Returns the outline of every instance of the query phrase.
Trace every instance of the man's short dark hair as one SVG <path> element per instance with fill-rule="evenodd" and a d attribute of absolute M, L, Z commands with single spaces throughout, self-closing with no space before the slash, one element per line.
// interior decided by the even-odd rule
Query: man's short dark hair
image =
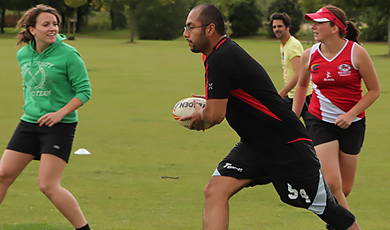
<path fill-rule="evenodd" d="M 282 20 L 284 24 L 286 27 L 290 27 L 291 30 L 291 20 L 288 14 L 284 13 L 273 13 L 270 17 L 271 27 L 274 20 Z"/>
<path fill-rule="evenodd" d="M 203 4 L 201 4 L 195 7 L 193 10 L 201 10 L 198 19 L 202 24 L 202 25 L 206 25 L 212 23 L 215 25 L 217 33 L 220 35 L 225 35 L 226 31 L 223 16 L 221 12 L 215 5 L 207 3 Z"/>

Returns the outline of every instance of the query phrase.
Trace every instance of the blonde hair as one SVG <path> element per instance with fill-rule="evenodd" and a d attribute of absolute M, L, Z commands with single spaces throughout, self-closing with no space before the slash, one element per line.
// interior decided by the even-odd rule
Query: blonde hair
<path fill-rule="evenodd" d="M 34 40 L 34 36 L 30 33 L 29 28 L 30 27 L 35 27 L 37 18 L 41 13 L 45 12 L 53 14 L 56 18 L 59 24 L 60 22 L 60 17 L 56 9 L 53 8 L 47 5 L 41 4 L 38 5 L 34 7 L 33 7 L 26 11 L 22 17 L 18 22 L 15 29 L 22 28 L 24 29 L 17 35 L 17 45 L 21 44 L 23 42 L 28 44 L 31 40 Z"/>

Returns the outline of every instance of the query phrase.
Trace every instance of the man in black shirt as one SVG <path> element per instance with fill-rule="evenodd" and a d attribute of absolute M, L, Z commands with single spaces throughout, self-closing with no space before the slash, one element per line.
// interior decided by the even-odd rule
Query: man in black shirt
<path fill-rule="evenodd" d="M 272 182 L 282 201 L 293 206 L 305 208 L 310 210 L 336 229 L 360 229 L 353 215 L 337 203 L 324 181 L 320 168 L 320 164 L 310 140 L 302 123 L 282 100 L 265 70 L 238 45 L 226 37 L 223 18 L 220 11 L 213 4 L 202 4 L 192 9 L 188 16 L 185 29 L 183 34 L 192 52 L 203 54 L 205 68 L 206 104 L 205 109 L 197 105 L 194 114 L 181 119 L 192 119 L 190 127 L 204 131 L 203 122 L 218 124 L 226 117 L 229 124 L 238 134 L 241 140 L 220 163 L 205 188 L 205 206 L 203 216 L 203 223 L 204 229 L 228 229 L 229 209 L 228 202 L 231 196 L 245 187 L 271 183 Z"/>

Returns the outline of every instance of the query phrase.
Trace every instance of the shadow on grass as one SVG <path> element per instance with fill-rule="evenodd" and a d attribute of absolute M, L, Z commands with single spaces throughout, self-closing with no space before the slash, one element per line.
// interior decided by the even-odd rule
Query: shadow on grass
<path fill-rule="evenodd" d="M 29 230 L 67 230 L 71 229 L 71 226 L 67 225 L 57 225 L 42 223 L 27 223 L 23 224 L 6 224 L 0 225 L 0 229 L 3 230 L 22 230 L 20 229 Z"/>

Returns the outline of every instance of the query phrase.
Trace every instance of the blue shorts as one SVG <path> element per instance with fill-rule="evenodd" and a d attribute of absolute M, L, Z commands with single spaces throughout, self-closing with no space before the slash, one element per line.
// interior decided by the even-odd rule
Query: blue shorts
<path fill-rule="evenodd" d="M 39 126 L 39 124 L 31 123 L 23 121 L 20 121 L 13 135 L 10 140 L 6 149 L 33 155 L 35 160 L 40 160 L 41 154 L 45 153 L 54 155 L 68 162 L 72 147 L 75 132 L 77 123 L 58 123 L 51 127 L 45 126 Z"/>
<path fill-rule="evenodd" d="M 365 118 L 358 121 L 352 123 L 347 129 L 343 129 L 338 126 L 334 124 L 323 121 L 311 114 L 307 112 L 305 121 L 307 130 L 309 134 L 313 141 L 314 146 L 333 141 L 338 140 L 339 142 L 340 150 L 347 154 L 355 155 L 359 153 L 363 144 L 366 126 L 365 123 Z"/>

